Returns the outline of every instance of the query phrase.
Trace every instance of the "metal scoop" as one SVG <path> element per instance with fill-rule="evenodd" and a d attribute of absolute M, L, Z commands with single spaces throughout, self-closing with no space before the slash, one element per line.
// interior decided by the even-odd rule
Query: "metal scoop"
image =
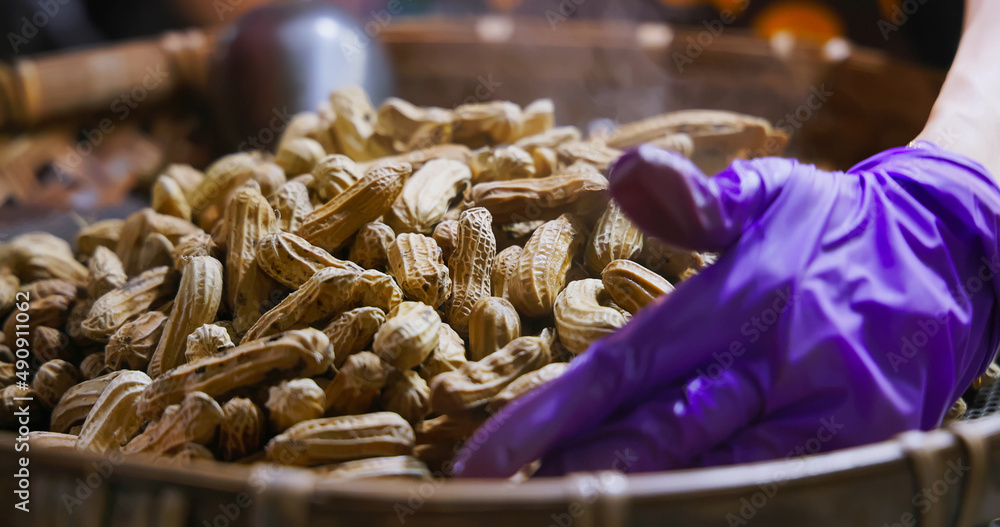
<path fill-rule="evenodd" d="M 0 65 L 0 129 L 15 130 L 68 115 L 109 111 L 119 117 L 140 106 L 168 99 L 184 88 L 206 95 L 227 137 L 234 147 L 250 137 L 278 136 L 290 116 L 305 110 L 313 110 L 336 88 L 351 85 L 363 86 L 376 104 L 391 93 L 393 82 L 391 66 L 376 39 L 366 34 L 362 22 L 324 1 L 297 0 L 270 5 L 248 12 L 241 19 L 217 31 L 200 29 L 170 33 L 154 39 L 19 60 L 11 65 Z M 266 148 L 276 143 L 273 138 L 261 145 Z"/>

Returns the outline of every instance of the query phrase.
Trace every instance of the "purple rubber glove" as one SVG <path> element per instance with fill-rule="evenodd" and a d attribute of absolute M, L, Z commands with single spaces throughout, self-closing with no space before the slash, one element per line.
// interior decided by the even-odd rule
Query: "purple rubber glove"
<path fill-rule="evenodd" d="M 646 145 L 623 155 L 610 172 L 611 194 L 642 230 L 682 248 L 725 251 L 716 264 L 681 284 L 673 293 L 642 310 L 620 331 L 592 345 L 561 377 L 504 408 L 484 426 L 491 433 L 466 444 L 455 459 L 458 476 L 505 478 L 533 460 L 542 459 L 539 476 L 608 468 L 632 472 L 747 462 L 841 448 L 882 440 L 909 429 L 933 429 L 975 378 L 986 369 L 998 345 L 998 229 L 1000 190 L 983 167 L 958 155 L 924 143 L 881 153 L 846 172 L 831 173 L 789 159 L 771 158 L 737 162 L 714 178 L 707 178 L 684 157 Z"/>

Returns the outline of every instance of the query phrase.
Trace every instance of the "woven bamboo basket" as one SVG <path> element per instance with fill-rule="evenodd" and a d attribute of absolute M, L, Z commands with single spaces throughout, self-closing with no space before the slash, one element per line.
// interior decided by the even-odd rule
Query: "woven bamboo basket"
<path fill-rule="evenodd" d="M 1000 385 L 969 395 L 969 410 L 964 420 L 932 432 L 910 432 L 888 441 L 840 451 L 744 465 L 649 474 L 587 473 L 515 484 L 495 481 L 399 480 L 338 481 L 325 479 L 306 469 L 200 462 L 179 466 L 34 448 L 21 453 L 15 433 L 0 432 L 0 507 L 9 512 L 0 524 L 15 526 L 327 526 L 581 526 L 740 525 L 803 526 L 914 525 L 988 525 L 1000 515 L 1000 415 Z M 827 47 L 761 42 L 730 28 L 703 47 L 694 61 L 678 69 L 674 54 L 685 54 L 701 33 L 656 26 L 564 21 L 553 27 L 546 22 L 489 18 L 458 21 L 395 21 L 380 32 L 397 69 L 397 95 L 419 104 L 450 106 L 472 99 L 507 99 L 523 104 L 544 96 L 555 99 L 559 123 L 586 126 L 597 118 L 623 122 L 666 111 L 689 108 L 720 108 L 758 115 L 777 121 L 800 112 L 787 154 L 843 169 L 879 150 L 908 142 L 920 130 L 943 79 L 943 74 L 891 60 L 880 53 L 835 43 Z M 29 514 L 17 512 L 20 462 L 28 458 Z M 837 94 L 817 109 L 801 110 L 813 87 Z"/>
<path fill-rule="evenodd" d="M 0 499 L 11 525 L 58 526 L 62 525 L 223 526 L 435 526 L 555 526 L 768 525 L 774 526 L 949 525 L 988 525 L 1000 511 L 1000 417 L 993 416 L 927 433 L 913 432 L 890 441 L 824 454 L 737 466 L 625 476 L 617 473 L 587 473 L 514 485 L 491 481 L 454 482 L 389 480 L 349 481 L 324 480 L 305 469 L 226 465 L 208 462 L 180 467 L 102 458 L 65 451 L 29 451 L 30 512 L 24 515 L 13 508 L 20 499 L 8 489 Z M 6 433 L 0 436 L 0 471 L 11 488 L 19 468 L 14 435 Z"/>

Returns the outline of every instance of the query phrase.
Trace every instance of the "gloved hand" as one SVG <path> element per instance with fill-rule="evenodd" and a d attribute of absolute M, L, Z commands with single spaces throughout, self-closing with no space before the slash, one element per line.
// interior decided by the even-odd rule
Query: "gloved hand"
<path fill-rule="evenodd" d="M 905 430 L 934 428 L 975 377 L 986 369 L 998 345 L 998 309 L 1000 189 L 981 165 L 927 143 L 877 154 L 847 172 L 828 172 L 789 159 L 771 158 L 737 162 L 711 179 L 682 157 L 647 145 L 625 153 L 610 172 L 611 194 L 642 230 L 671 244 L 695 250 L 724 251 L 717 263 L 681 284 L 673 293 L 642 310 L 622 329 L 601 340 L 575 359 L 566 374 L 502 409 L 455 458 L 456 474 L 468 477 L 508 477 L 532 460 L 543 459 L 538 475 L 556 475 L 572 471 L 615 469 L 631 472 L 738 463 L 830 450 L 883 440 Z"/>

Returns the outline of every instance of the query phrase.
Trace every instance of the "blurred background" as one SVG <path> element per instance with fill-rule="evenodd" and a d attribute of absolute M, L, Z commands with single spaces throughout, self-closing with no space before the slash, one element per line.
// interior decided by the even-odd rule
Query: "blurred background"
<path fill-rule="evenodd" d="M 958 45 L 964 2 L 950 0 L 329 0 L 273 2 L 262 0 L 2 0 L 0 21 L 5 37 L 0 50 L 0 240 L 29 229 L 70 234 L 82 223 L 124 214 L 143 205 L 149 182 L 169 163 L 188 163 L 200 169 L 225 152 L 248 148 L 246 138 L 254 136 L 253 148 L 272 149 L 291 113 L 316 109 L 331 87 L 361 83 L 376 103 L 393 94 L 418 104 L 452 107 L 463 103 L 499 99 L 525 104 L 546 96 L 555 102 L 558 124 L 571 124 L 593 133 L 648 116 L 688 108 L 720 108 L 766 117 L 792 136 L 787 154 L 841 170 L 882 149 L 906 143 L 920 130 Z M 322 5 L 330 8 L 317 18 L 313 9 Z"/>
<path fill-rule="evenodd" d="M 924 62 L 940 68 L 947 68 L 956 48 L 961 27 L 964 2 L 941 0 L 825 0 L 522 0 L 395 0 L 402 16 L 473 16 L 496 13 L 547 18 L 612 19 L 697 25 L 727 9 L 737 15 L 732 27 L 747 28 L 766 39 L 781 31 L 790 31 L 801 37 L 822 42 L 836 36 L 846 37 L 861 45 L 889 49 L 895 56 Z M 218 24 L 274 0 L 148 0 L 141 2 L 122 0 L 51 0 L 63 15 L 51 16 L 52 23 L 39 28 L 39 35 L 20 46 L 4 47 L 0 52 L 7 59 L 23 54 L 157 34 L 165 30 Z M 37 0 L 5 0 L 0 7 L 4 34 L 18 34 L 23 18 L 31 19 L 45 2 Z M 383 10 L 388 11 L 390 0 L 329 0 L 335 5 L 361 19 Z M 907 15 L 907 22 L 899 25 L 899 38 L 886 39 L 878 20 L 890 22 L 897 11 Z M 917 10 L 903 4 L 920 5 Z"/>
<path fill-rule="evenodd" d="M 751 29 L 758 36 L 768 38 L 781 31 L 790 31 L 803 38 L 820 41 L 841 35 L 861 45 L 888 49 L 895 56 L 927 63 L 940 68 L 947 68 L 958 44 L 964 2 L 942 0 L 557 0 L 332 0 L 328 1 L 361 19 L 381 11 L 387 11 L 390 3 L 399 4 L 401 16 L 472 16 L 494 13 L 547 18 L 612 19 L 679 24 L 698 24 L 727 9 L 737 14 L 732 26 Z M 122 0 L 51 0 L 49 4 L 57 6 L 62 15 L 49 17 L 52 22 L 38 28 L 39 34 L 21 46 L 3 47 L 0 56 L 9 59 L 18 55 L 157 34 L 166 30 L 194 26 L 207 27 L 233 19 L 245 12 L 275 0 L 148 0 L 141 2 Z M 0 7 L 0 19 L 5 34 L 19 34 L 24 19 L 31 20 L 46 2 L 37 0 L 5 0 Z M 891 22 L 897 12 L 907 16 L 906 24 L 897 24 L 899 38 L 887 39 L 879 20 Z"/>

